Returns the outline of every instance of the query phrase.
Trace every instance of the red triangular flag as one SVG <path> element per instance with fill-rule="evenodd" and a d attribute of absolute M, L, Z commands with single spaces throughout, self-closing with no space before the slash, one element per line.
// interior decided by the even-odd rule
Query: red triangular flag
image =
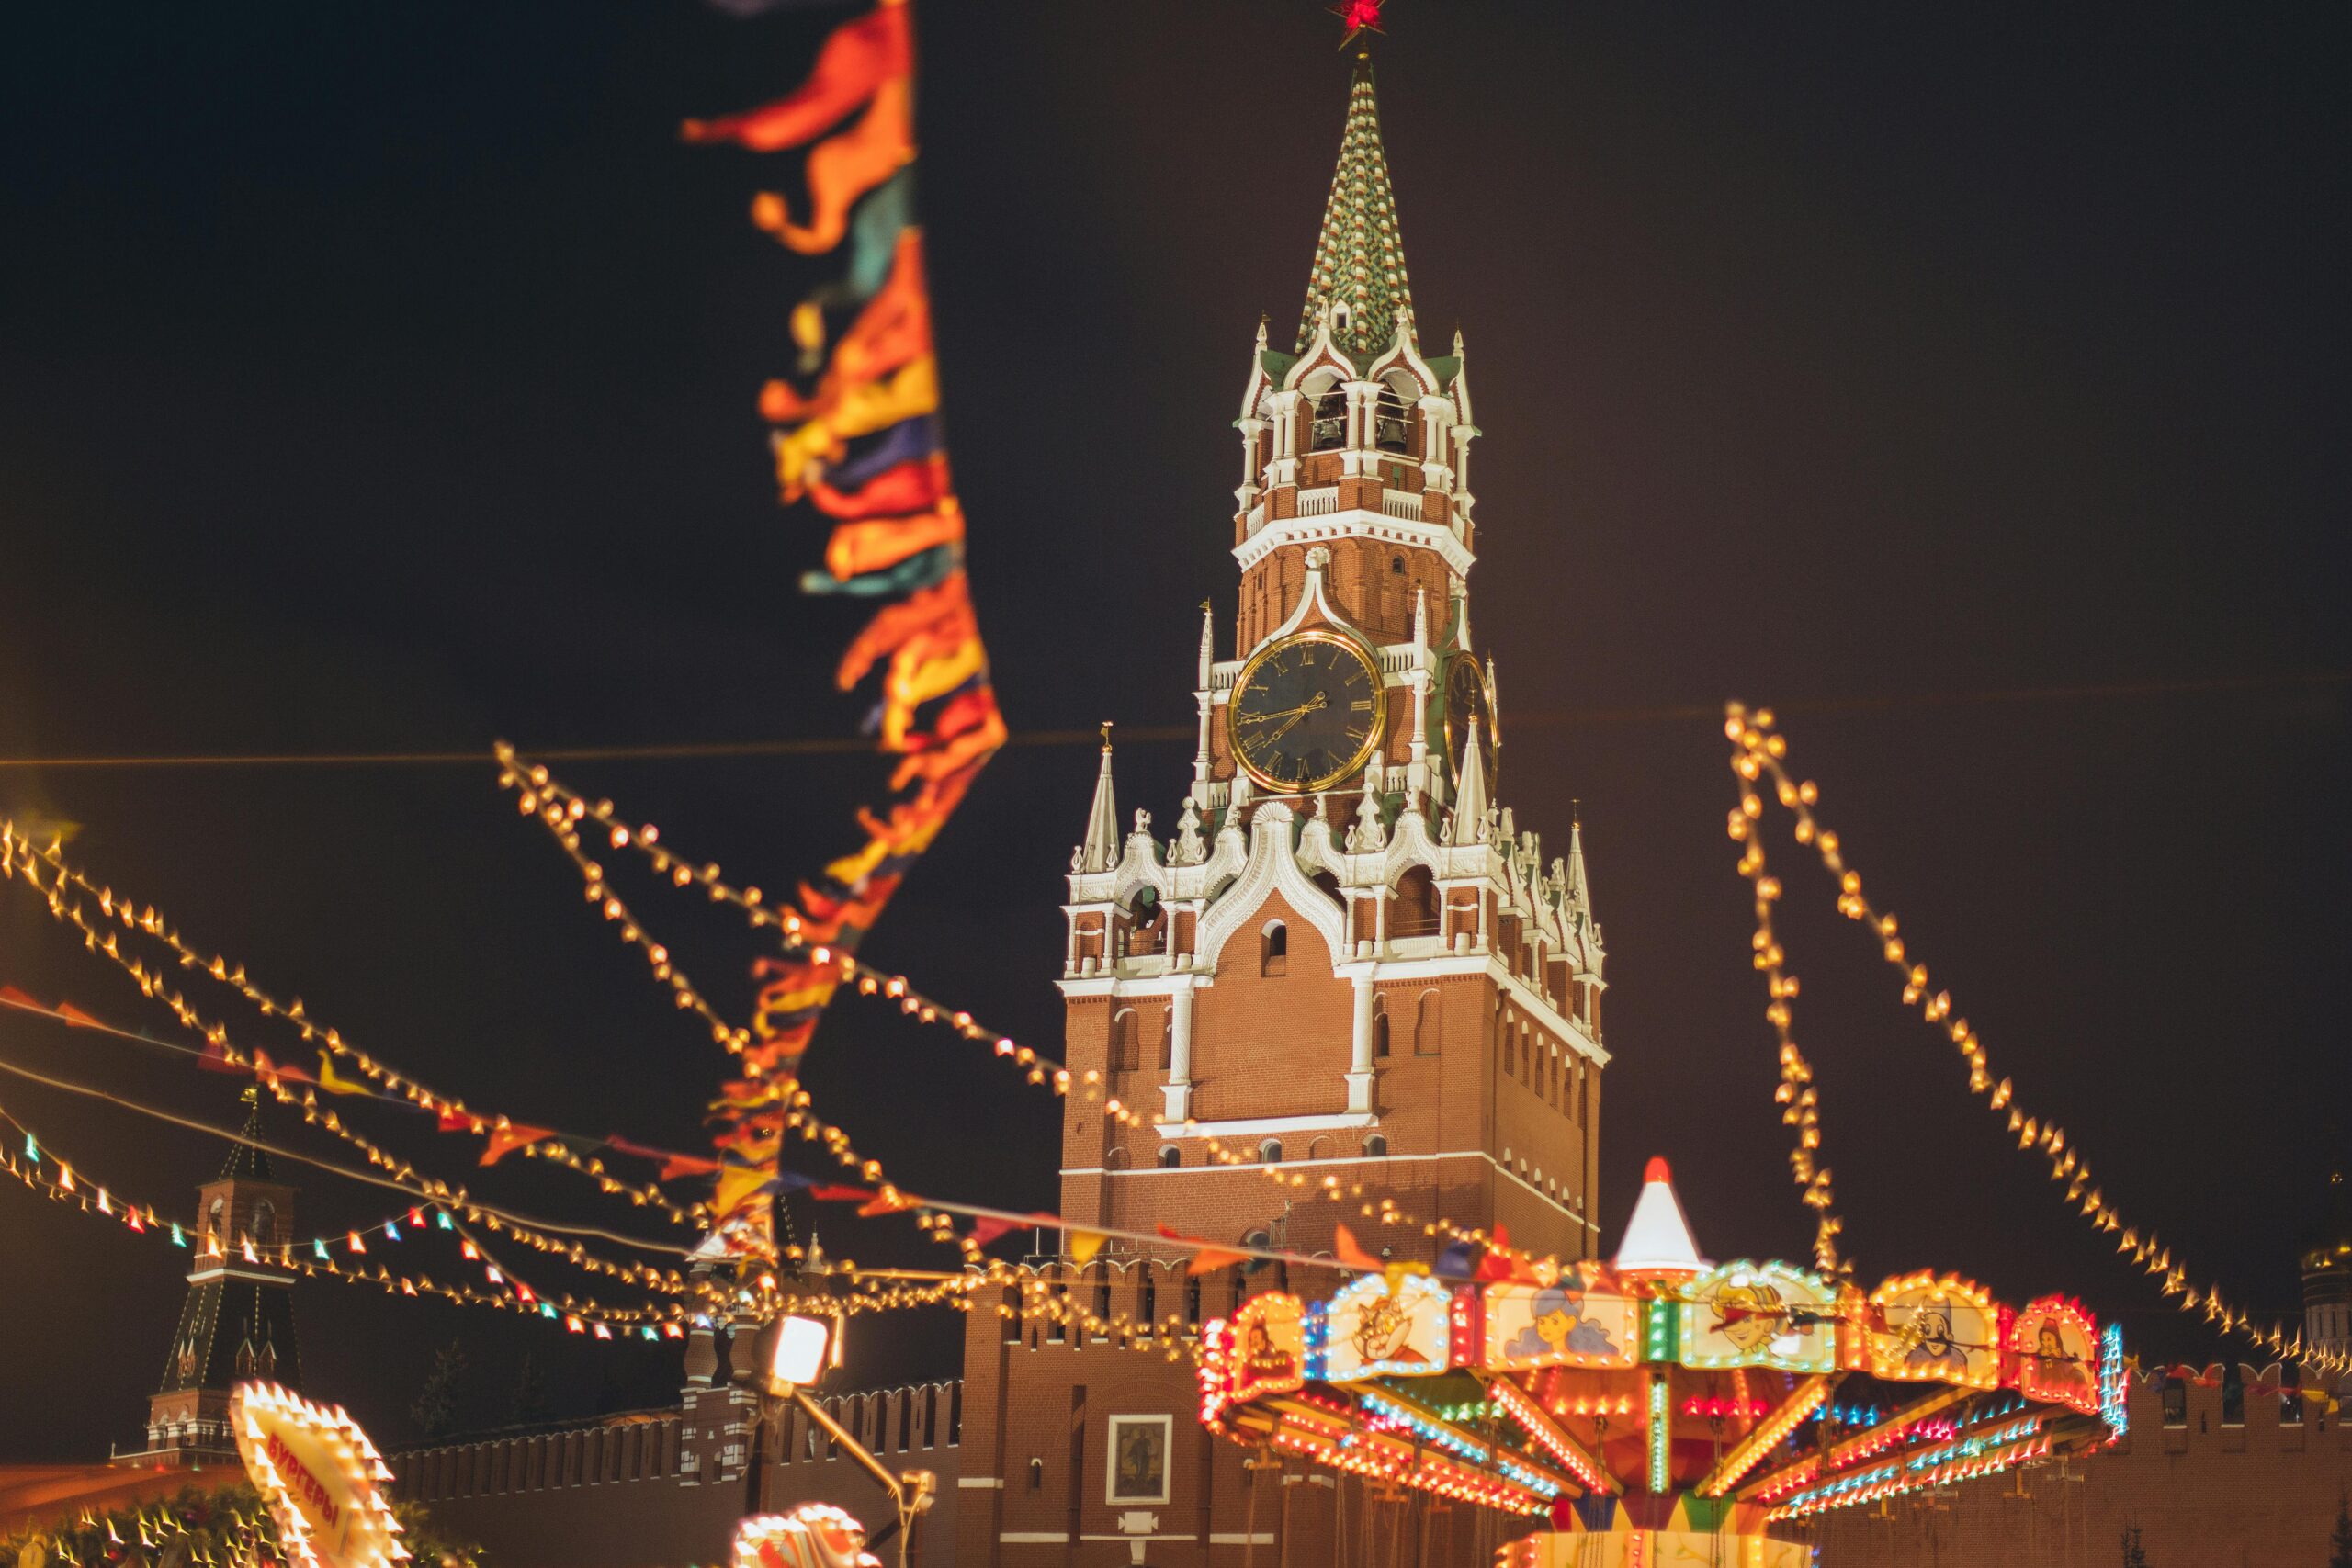
<path fill-rule="evenodd" d="M 1027 1221 L 984 1216 L 974 1220 L 968 1238 L 978 1245 L 984 1246 L 1012 1232 L 1030 1228 Z"/>
<path fill-rule="evenodd" d="M 101 1021 L 67 1001 L 61 1001 L 56 1010 L 57 1014 L 72 1026 L 103 1028 Z"/>
<path fill-rule="evenodd" d="M 446 1105 L 440 1111 L 438 1119 L 438 1130 L 446 1133 L 456 1132 L 471 1132 L 473 1119 Z"/>
<path fill-rule="evenodd" d="M 46 1010 L 34 998 L 12 985 L 0 986 L 0 1003 L 39 1010 Z"/>
<path fill-rule="evenodd" d="M 809 1196 L 816 1201 L 855 1201 L 864 1202 L 874 1199 L 876 1195 L 872 1190 L 844 1185 L 820 1185 L 809 1188 Z"/>
<path fill-rule="evenodd" d="M 659 1174 L 659 1180 L 668 1181 L 687 1176 L 706 1176 L 715 1173 L 719 1168 L 718 1161 L 681 1155 L 669 1156 Z"/>

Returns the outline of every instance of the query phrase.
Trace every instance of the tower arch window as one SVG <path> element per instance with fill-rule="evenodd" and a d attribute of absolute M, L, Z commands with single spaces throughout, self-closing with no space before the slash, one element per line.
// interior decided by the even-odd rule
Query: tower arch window
<path fill-rule="evenodd" d="M 1440 1054 L 1442 1027 L 1439 991 L 1434 987 L 1423 990 L 1416 1005 L 1414 1030 L 1414 1051 L 1417 1055 L 1432 1056 Z"/>
<path fill-rule="evenodd" d="M 1108 1053 L 1108 1066 L 1113 1072 L 1133 1072 L 1137 1066 L 1137 1038 L 1138 1021 L 1134 1008 L 1122 1008 L 1115 1012 L 1111 1022 Z"/>
<path fill-rule="evenodd" d="M 1376 396 L 1374 413 L 1374 445 L 1383 450 L 1403 453 L 1410 451 L 1415 412 L 1413 404 L 1393 388 L 1384 384 Z"/>
<path fill-rule="evenodd" d="M 1181 1168 L 1182 1162 L 1182 1152 L 1178 1145 L 1171 1144 L 1162 1145 L 1157 1155 L 1157 1168 L 1165 1169 Z"/>
<path fill-rule="evenodd" d="M 1270 976 L 1285 975 L 1287 970 L 1287 930 L 1284 922 L 1275 920 L 1268 922 L 1261 931 L 1261 975 Z"/>
<path fill-rule="evenodd" d="M 1390 565 L 1391 575 L 1401 576 L 1406 574 L 1407 570 L 1405 557 L 1401 554 L 1392 555 Z"/>
<path fill-rule="evenodd" d="M 1128 915 L 1129 923 L 1125 944 L 1127 955 L 1138 957 L 1154 955 L 1163 951 L 1168 924 L 1164 909 L 1154 888 L 1145 887 L 1137 893 Z"/>
<path fill-rule="evenodd" d="M 1375 1133 L 1367 1135 L 1363 1141 L 1363 1150 L 1365 1156 L 1376 1158 L 1387 1156 L 1388 1144 L 1384 1134 Z"/>
<path fill-rule="evenodd" d="M 1260 1162 L 1266 1164 L 1279 1164 L 1283 1157 L 1283 1145 L 1278 1139 L 1270 1138 L 1262 1141 L 1259 1146 L 1258 1152 Z"/>
<path fill-rule="evenodd" d="M 1389 908 L 1388 930 L 1391 938 L 1401 939 L 1437 934 L 1441 923 L 1438 893 L 1427 867 L 1413 866 L 1399 877 Z"/>
<path fill-rule="evenodd" d="M 1390 1021 L 1384 998 L 1375 998 L 1372 1021 L 1372 1055 L 1374 1059 L 1385 1059 L 1390 1055 L 1391 1046 Z"/>
<path fill-rule="evenodd" d="M 1343 387 L 1335 382 L 1325 389 L 1312 395 L 1309 451 L 1339 450 L 1345 443 L 1347 422 L 1347 396 Z"/>
<path fill-rule="evenodd" d="M 1157 1067 L 1163 1072 L 1172 1071 L 1173 1005 L 1162 1008 L 1157 1054 Z"/>

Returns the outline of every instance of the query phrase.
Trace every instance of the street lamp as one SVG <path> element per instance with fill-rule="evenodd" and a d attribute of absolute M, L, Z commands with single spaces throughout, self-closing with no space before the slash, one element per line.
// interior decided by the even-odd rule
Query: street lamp
<path fill-rule="evenodd" d="M 899 1568 L 912 1568 L 915 1522 L 935 1501 L 936 1477 L 929 1469 L 893 1472 L 807 1393 L 807 1386 L 819 1382 L 829 1366 L 837 1363 L 836 1335 L 842 1321 L 794 1314 L 780 1317 L 761 1332 L 770 1340 L 757 1363 L 762 1369 L 763 1391 L 773 1401 L 762 1414 L 765 1448 L 774 1450 L 785 1401 L 797 1406 L 845 1453 L 875 1478 L 891 1498 L 898 1518 L 869 1540 L 868 1545 L 879 1545 L 894 1529 L 899 1533 Z M 754 1452 L 752 1481 L 752 1513 L 763 1514 L 767 1454 Z"/>
<path fill-rule="evenodd" d="M 768 1392 L 775 1397 L 789 1398 L 798 1387 L 819 1382 L 826 1367 L 832 1337 L 832 1325 L 823 1319 L 791 1314 L 778 1320 L 768 1366 Z"/>

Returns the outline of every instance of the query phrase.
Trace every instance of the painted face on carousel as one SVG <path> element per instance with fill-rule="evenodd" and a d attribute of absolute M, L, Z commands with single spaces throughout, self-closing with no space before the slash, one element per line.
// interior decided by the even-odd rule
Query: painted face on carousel
<path fill-rule="evenodd" d="M 1556 1284 L 1539 1292 L 1532 1306 L 1531 1320 L 1506 1349 L 1513 1357 L 1537 1356 L 1548 1353 L 1615 1354 L 1619 1348 L 1611 1339 L 1604 1325 L 1583 1315 L 1583 1293 Z"/>
<path fill-rule="evenodd" d="M 1921 1305 L 1914 1315 L 1910 1328 L 1917 1338 L 1905 1358 L 1905 1365 L 1917 1370 L 1947 1369 L 1957 1375 L 1967 1372 L 1967 1351 L 1954 1338 L 1950 1308 L 1939 1305 Z"/>
<path fill-rule="evenodd" d="M 1412 1324 L 1411 1315 L 1406 1303 L 1395 1295 L 1378 1297 L 1365 1303 L 1360 1314 L 1353 1338 L 1358 1356 L 1365 1362 L 1396 1361 L 1418 1362 L 1427 1359 L 1408 1343 Z"/>
<path fill-rule="evenodd" d="M 1292 1352 L 1275 1345 L 1263 1318 L 1253 1318 L 1249 1325 L 1247 1339 L 1244 1348 L 1244 1366 L 1253 1377 L 1269 1381 L 1294 1376 L 1297 1371 L 1296 1360 Z"/>
<path fill-rule="evenodd" d="M 1713 1304 L 1718 1318 L 1713 1330 L 1743 1354 L 1756 1350 L 1778 1337 L 1786 1316 L 1781 1296 L 1772 1284 L 1759 1283 L 1726 1286 L 1715 1294 Z"/>

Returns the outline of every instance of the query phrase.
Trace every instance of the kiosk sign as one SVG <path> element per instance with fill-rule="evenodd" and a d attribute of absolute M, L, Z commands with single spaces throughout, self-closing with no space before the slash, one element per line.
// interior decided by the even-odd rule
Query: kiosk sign
<path fill-rule="evenodd" d="M 288 1559 L 307 1568 L 386 1568 L 411 1556 L 399 1543 L 400 1529 L 378 1485 L 392 1475 L 358 1425 L 341 1407 L 322 1408 L 276 1384 L 247 1382 L 236 1386 L 231 1407 L 231 1426 L 249 1478 L 272 1510 Z"/>

